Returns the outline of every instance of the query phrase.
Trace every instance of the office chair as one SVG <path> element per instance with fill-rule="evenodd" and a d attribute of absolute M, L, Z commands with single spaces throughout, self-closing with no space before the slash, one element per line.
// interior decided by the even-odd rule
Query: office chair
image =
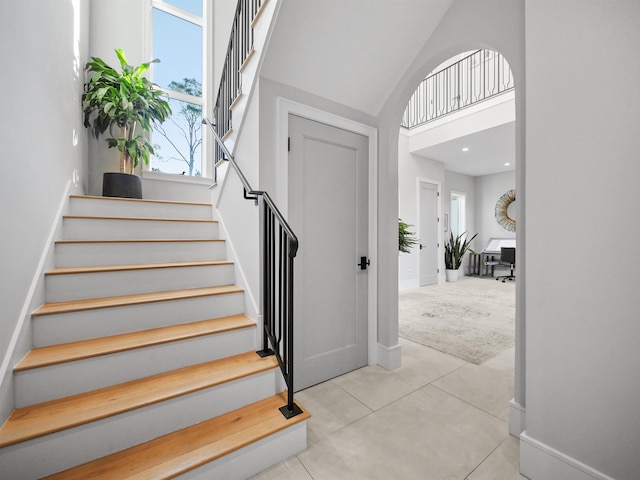
<path fill-rule="evenodd" d="M 511 271 L 509 275 L 505 275 L 496 277 L 496 280 L 501 280 L 503 284 L 507 279 L 511 281 L 515 279 L 514 271 L 516 259 L 516 249 L 513 247 L 501 247 L 501 254 L 499 264 L 504 265 L 509 265 Z"/>

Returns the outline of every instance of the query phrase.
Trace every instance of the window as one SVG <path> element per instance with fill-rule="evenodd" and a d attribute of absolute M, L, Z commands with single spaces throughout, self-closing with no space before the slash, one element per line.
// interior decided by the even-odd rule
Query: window
<path fill-rule="evenodd" d="M 152 12 L 152 33 L 151 38 L 152 58 L 160 58 L 160 63 L 153 64 L 152 80 L 167 93 L 172 111 L 172 116 L 161 125 L 155 127 L 152 133 L 152 143 L 155 151 L 151 160 L 151 171 L 191 176 L 205 176 L 203 161 L 203 147 L 202 110 L 205 105 L 203 83 L 204 60 L 203 47 L 206 36 L 204 14 L 205 7 L 204 0 L 151 0 Z"/>
<path fill-rule="evenodd" d="M 452 192 L 451 195 L 450 209 L 451 221 L 451 231 L 454 237 L 456 237 L 466 231 L 466 195 L 463 193 Z"/>

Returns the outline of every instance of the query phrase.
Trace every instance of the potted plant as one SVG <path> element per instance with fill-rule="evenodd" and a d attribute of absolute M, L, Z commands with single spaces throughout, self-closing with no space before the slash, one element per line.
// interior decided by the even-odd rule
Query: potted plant
<path fill-rule="evenodd" d="M 399 251 L 405 253 L 410 253 L 410 248 L 417 243 L 417 240 L 413 237 L 414 233 L 408 230 L 412 225 L 407 224 L 400 219 L 398 219 L 399 231 Z"/>
<path fill-rule="evenodd" d="M 151 131 L 155 122 L 162 123 L 171 113 L 169 103 L 163 98 L 165 94 L 143 75 L 152 63 L 158 63 L 157 59 L 135 67 L 128 64 L 125 54 L 121 49 L 115 49 L 121 68 L 120 73 L 99 58 L 94 56 L 84 69 L 91 75 L 85 86 L 82 101 L 85 127 L 90 128 L 96 139 L 108 129 L 111 136 L 107 139 L 109 148 L 115 147 L 120 153 L 120 173 L 105 173 L 103 179 L 103 196 L 142 198 L 141 178 L 132 173 L 141 159 L 147 164 L 154 149 L 142 133 Z"/>
<path fill-rule="evenodd" d="M 445 257 L 446 280 L 449 281 L 456 281 L 458 276 L 458 270 L 462 264 L 464 254 L 468 251 L 475 253 L 470 247 L 470 244 L 477 235 L 477 233 L 469 239 L 467 236 L 466 231 L 454 238 L 452 231 L 450 237 L 445 246 Z"/>

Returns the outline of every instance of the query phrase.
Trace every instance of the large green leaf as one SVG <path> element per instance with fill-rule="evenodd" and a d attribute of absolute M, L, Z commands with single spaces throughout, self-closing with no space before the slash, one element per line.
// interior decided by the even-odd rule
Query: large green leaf
<path fill-rule="evenodd" d="M 469 239 L 466 231 L 454 238 L 452 231 L 448 241 L 445 245 L 445 268 L 450 269 L 458 269 L 462 264 L 464 254 L 468 251 L 473 251 L 470 248 L 470 244 L 477 235 L 477 233 L 470 238 Z"/>
<path fill-rule="evenodd" d="M 97 138 L 106 131 L 112 132 L 114 126 L 121 129 L 122 139 L 133 138 L 136 124 L 144 131 L 150 131 L 155 123 L 161 123 L 169 117 L 171 110 L 163 92 L 142 75 L 150 65 L 160 61 L 155 59 L 135 67 L 130 66 L 122 49 L 116 49 L 116 54 L 120 63 L 120 73 L 115 70 L 98 57 L 94 57 L 87 63 L 85 68 L 91 75 L 85 86 L 82 102 L 85 127 L 90 128 L 93 135 Z M 108 140 L 109 145 L 129 154 L 136 165 L 139 158 L 148 161 L 150 145 L 143 137 L 128 146 L 120 142 L 116 144 Z"/>

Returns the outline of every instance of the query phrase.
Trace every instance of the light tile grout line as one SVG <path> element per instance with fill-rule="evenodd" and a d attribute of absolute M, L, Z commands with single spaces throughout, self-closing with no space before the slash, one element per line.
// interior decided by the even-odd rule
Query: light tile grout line
<path fill-rule="evenodd" d="M 454 394 L 447 391 L 442 388 L 435 385 L 430 385 L 433 387 L 448 395 L 452 396 L 452 397 L 457 399 L 482 412 L 483 412 L 508 425 L 508 421 L 506 421 L 490 412 L 487 411 L 473 404 L 468 401 L 461 398 Z"/>
<path fill-rule="evenodd" d="M 338 388 L 344 392 L 369 411 L 366 415 L 355 420 L 343 426 L 337 430 L 327 435 L 318 441 L 323 440 L 332 435 L 341 431 L 345 428 L 350 426 L 364 419 L 377 412 L 377 410 L 373 410 L 352 394 L 348 391 L 344 389 L 341 385 L 332 382 L 333 379 L 331 379 L 326 382 L 327 383 L 331 382 L 334 386 Z M 365 366 L 361 368 L 366 368 Z"/>
<path fill-rule="evenodd" d="M 508 434 L 506 438 L 501 441 L 489 454 L 464 477 L 465 480 L 469 480 L 469 477 L 492 455 L 508 440 L 509 434 Z"/>

